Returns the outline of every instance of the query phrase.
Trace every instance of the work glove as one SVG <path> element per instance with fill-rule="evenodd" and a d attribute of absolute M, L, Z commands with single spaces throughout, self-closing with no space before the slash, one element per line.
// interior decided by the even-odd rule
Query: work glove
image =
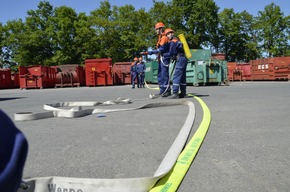
<path fill-rule="evenodd" d="M 172 58 L 173 61 L 176 61 L 177 58 L 176 55 L 173 55 Z"/>
<path fill-rule="evenodd" d="M 140 52 L 140 55 L 152 55 L 153 53 L 153 51 L 149 51 L 145 52 Z"/>

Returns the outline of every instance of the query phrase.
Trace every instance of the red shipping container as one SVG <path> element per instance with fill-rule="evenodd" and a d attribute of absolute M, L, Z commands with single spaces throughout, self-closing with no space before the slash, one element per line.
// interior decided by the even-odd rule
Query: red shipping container
<path fill-rule="evenodd" d="M 86 80 L 86 85 L 89 86 L 106 85 L 113 85 L 112 65 L 112 59 L 110 58 L 105 58 L 101 59 L 89 59 L 85 60 L 85 64 Z"/>
<path fill-rule="evenodd" d="M 113 70 L 113 74 L 114 84 L 117 85 L 131 84 L 131 74 L 130 76 L 131 66 L 132 62 L 117 62 L 113 65 L 112 72 Z"/>
<path fill-rule="evenodd" d="M 228 73 L 228 79 L 229 81 L 233 81 L 234 79 L 233 74 L 234 76 L 234 70 L 236 70 L 236 62 L 229 62 L 227 63 Z"/>
<path fill-rule="evenodd" d="M 251 67 L 250 63 L 237 63 L 237 67 L 239 75 L 240 75 L 239 80 L 242 80 L 247 81 L 252 80 L 251 69 Z"/>
<path fill-rule="evenodd" d="M 251 69 L 252 79 L 255 80 L 289 80 L 290 78 L 290 57 L 276 57 L 272 58 L 269 58 L 254 60 L 251 61 Z"/>
<path fill-rule="evenodd" d="M 252 80 L 275 80 L 274 73 L 274 62 L 273 58 L 262 58 L 264 59 L 252 60 L 250 62 L 251 68 Z"/>
<path fill-rule="evenodd" d="M 225 53 L 212 53 L 211 56 L 212 59 L 221 60 L 225 60 L 225 55 L 226 57 Z"/>
<path fill-rule="evenodd" d="M 56 82 L 55 87 L 74 86 L 78 86 L 85 85 L 85 71 L 83 66 L 79 66 L 78 64 L 63 64 L 65 65 L 54 66 L 57 72 L 56 75 Z"/>
<path fill-rule="evenodd" d="M 16 73 L 12 73 L 11 76 L 13 87 L 14 88 L 19 88 L 20 86 L 19 78 L 19 74 L 17 71 Z"/>
<path fill-rule="evenodd" d="M 13 86 L 11 78 L 11 69 L 0 69 L 0 89 L 3 89 L 12 88 Z"/>
<path fill-rule="evenodd" d="M 37 65 L 37 66 L 22 67 L 21 65 L 19 68 L 19 73 L 20 89 L 33 88 L 41 88 L 39 89 L 50 87 L 54 87 L 55 85 L 56 76 L 56 72 L 55 68 L 46 66 Z"/>
<path fill-rule="evenodd" d="M 234 71 L 233 69 L 233 81 L 241 81 L 242 79 L 242 72 L 240 68 L 238 68 L 238 65 Z"/>
<path fill-rule="evenodd" d="M 289 80 L 290 78 L 290 57 L 275 57 L 274 60 L 274 76 L 275 80 Z"/>

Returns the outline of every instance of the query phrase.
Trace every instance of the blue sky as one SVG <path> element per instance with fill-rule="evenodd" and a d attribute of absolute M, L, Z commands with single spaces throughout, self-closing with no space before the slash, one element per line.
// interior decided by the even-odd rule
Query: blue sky
<path fill-rule="evenodd" d="M 290 0 L 214 0 L 219 7 L 220 7 L 220 11 L 226 8 L 233 8 L 235 12 L 240 12 L 244 10 L 255 16 L 257 15 L 258 11 L 263 11 L 265 6 L 273 2 L 280 7 L 285 16 L 290 14 Z M 37 6 L 41 0 L 2 0 L 0 8 L 0 21 L 4 24 L 9 20 L 11 20 L 20 18 L 24 20 L 27 15 L 27 10 L 34 10 L 38 9 Z M 65 5 L 74 9 L 77 13 L 84 12 L 88 14 L 93 10 L 99 7 L 101 0 L 47 0 L 53 7 L 57 7 Z M 111 5 L 122 6 L 126 4 L 131 4 L 137 9 L 144 8 L 148 11 L 153 5 L 152 0 L 109 0 Z"/>

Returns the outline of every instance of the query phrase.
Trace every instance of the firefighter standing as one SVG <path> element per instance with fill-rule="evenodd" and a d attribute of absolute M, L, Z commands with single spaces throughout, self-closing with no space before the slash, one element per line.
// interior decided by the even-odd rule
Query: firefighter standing
<path fill-rule="evenodd" d="M 155 26 L 155 29 L 158 36 L 158 41 L 156 46 L 156 50 L 149 51 L 146 53 L 150 55 L 153 54 L 157 54 L 158 62 L 159 63 L 158 68 L 158 78 L 157 76 L 160 91 L 159 91 L 158 95 L 160 95 L 163 97 L 167 97 L 171 95 L 170 81 L 169 76 L 169 69 L 170 57 L 166 56 L 169 51 L 169 47 L 168 38 L 166 37 L 164 32 L 165 26 L 162 22 L 158 22 Z"/>
<path fill-rule="evenodd" d="M 186 73 L 187 59 L 184 52 L 183 45 L 176 36 L 175 38 L 174 35 L 174 31 L 169 28 L 165 30 L 165 34 L 169 40 L 169 51 L 170 57 L 174 60 L 176 60 L 176 64 L 174 73 L 173 78 L 173 83 L 172 88 L 173 94 L 167 98 L 170 98 L 168 99 L 184 98 L 186 95 Z M 179 92 L 180 89 L 180 94 Z"/>
<path fill-rule="evenodd" d="M 132 89 L 136 88 L 135 87 L 135 82 L 137 79 L 137 86 L 139 89 L 139 83 L 137 69 L 138 58 L 136 56 L 134 59 L 134 62 L 132 63 L 130 72 L 131 76 L 131 79 Z"/>
<path fill-rule="evenodd" d="M 137 70 L 139 82 L 139 88 L 143 88 L 141 87 L 145 88 L 145 81 L 144 83 L 145 75 L 146 67 L 144 62 L 143 61 L 142 56 L 141 58 L 140 56 L 139 61 L 137 65 Z"/>

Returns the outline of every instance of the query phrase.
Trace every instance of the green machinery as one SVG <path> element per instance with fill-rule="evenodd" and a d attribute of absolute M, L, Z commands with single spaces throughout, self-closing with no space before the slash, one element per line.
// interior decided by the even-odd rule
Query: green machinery
<path fill-rule="evenodd" d="M 146 67 L 145 76 L 145 80 L 147 83 L 151 83 L 155 84 L 156 83 L 157 85 L 158 81 L 157 79 L 158 71 L 158 62 L 156 61 L 145 62 Z"/>
<path fill-rule="evenodd" d="M 228 85 L 227 70 L 227 61 L 222 58 L 214 57 L 210 50 L 200 49 L 191 49 L 192 57 L 188 59 L 188 62 L 186 70 L 186 80 L 188 85 L 192 85 L 196 86 L 203 85 L 222 85 L 220 84 Z M 158 65 L 157 61 L 154 61 L 146 63 L 146 69 L 145 78 L 146 82 L 157 83 L 157 79 Z M 171 75 L 174 66 L 173 64 L 170 64 L 169 70 Z M 173 74 L 171 78 L 172 81 Z"/>

